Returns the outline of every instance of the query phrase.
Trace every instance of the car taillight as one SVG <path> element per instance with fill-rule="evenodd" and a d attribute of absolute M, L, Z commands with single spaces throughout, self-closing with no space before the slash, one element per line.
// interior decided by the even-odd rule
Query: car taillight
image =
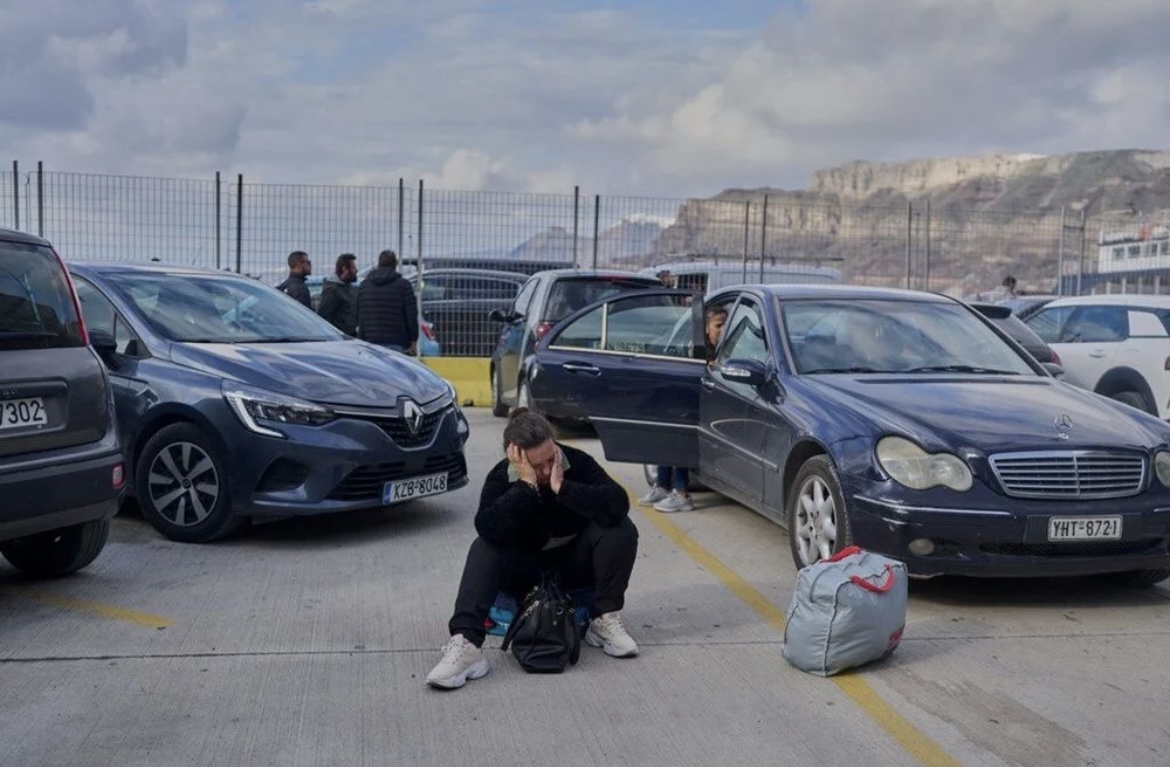
<path fill-rule="evenodd" d="M 84 320 L 78 295 L 70 273 L 66 267 L 64 261 L 56 251 L 52 249 L 52 252 L 63 272 L 67 282 L 76 315 L 80 340 L 83 346 L 89 345 L 89 341 L 87 329 Z"/>
<path fill-rule="evenodd" d="M 434 340 L 435 338 L 433 327 L 430 323 L 424 323 L 421 327 L 421 331 L 426 338 L 430 340 Z"/>
<path fill-rule="evenodd" d="M 112 474 L 112 485 L 114 489 L 121 489 L 125 481 L 125 477 L 124 464 L 120 463 L 113 467 Z"/>
<path fill-rule="evenodd" d="M 543 338 L 553 327 L 551 323 L 547 322 L 541 322 L 537 327 L 535 331 L 536 337 L 539 340 Z"/>

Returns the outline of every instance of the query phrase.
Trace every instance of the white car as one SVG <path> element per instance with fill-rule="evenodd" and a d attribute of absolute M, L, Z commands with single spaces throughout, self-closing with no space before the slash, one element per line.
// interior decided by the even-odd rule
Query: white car
<path fill-rule="evenodd" d="M 1130 294 L 1114 294 L 1062 298 L 1054 300 L 1027 318 L 1026 323 L 1060 356 L 1068 382 L 1120 401 L 1164 419 L 1170 419 L 1170 296 Z"/>

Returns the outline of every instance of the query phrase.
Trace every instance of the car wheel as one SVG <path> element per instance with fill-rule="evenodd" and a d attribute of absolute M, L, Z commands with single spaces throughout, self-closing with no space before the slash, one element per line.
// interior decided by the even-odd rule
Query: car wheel
<path fill-rule="evenodd" d="M 1148 404 L 1144 396 L 1138 392 L 1134 391 L 1122 391 L 1112 395 L 1112 398 L 1118 401 L 1142 411 L 1154 415 L 1158 415 Z"/>
<path fill-rule="evenodd" d="M 498 417 L 505 417 L 508 413 L 508 406 L 503 403 L 502 394 L 502 386 L 499 372 L 493 372 L 491 382 L 492 412 L 493 416 Z"/>
<path fill-rule="evenodd" d="M 93 562 L 102 550 L 108 539 L 110 524 L 109 520 L 99 520 L 8 541 L 0 545 L 0 552 L 9 563 L 27 577 L 36 578 L 54 578 L 67 575 L 83 568 Z"/>
<path fill-rule="evenodd" d="M 189 423 L 178 423 L 163 428 L 148 441 L 138 461 L 136 476 L 136 488 L 143 514 L 160 533 L 172 540 L 191 543 L 205 543 L 227 535 L 242 525 L 243 519 L 233 514 L 227 474 L 215 448 L 199 428 Z"/>
<path fill-rule="evenodd" d="M 825 455 L 817 455 L 805 462 L 797 474 L 790 491 L 786 511 L 786 518 L 792 556 L 797 569 L 828 558 L 851 544 L 851 533 L 843 497 L 831 462 Z"/>

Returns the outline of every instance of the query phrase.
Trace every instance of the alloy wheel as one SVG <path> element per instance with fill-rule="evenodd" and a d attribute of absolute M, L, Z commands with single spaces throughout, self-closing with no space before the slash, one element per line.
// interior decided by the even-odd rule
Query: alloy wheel
<path fill-rule="evenodd" d="M 815 475 L 807 478 L 801 487 L 797 499 L 795 539 L 801 561 L 806 565 L 830 558 L 833 554 L 838 535 L 837 524 L 837 511 L 832 492 L 823 479 Z"/>
<path fill-rule="evenodd" d="M 220 494 L 221 482 L 213 460 L 204 450 L 190 442 L 182 441 L 168 444 L 158 452 L 150 466 L 149 475 L 149 496 L 154 507 L 160 515 L 173 524 L 183 527 L 194 526 L 204 521 L 215 507 Z"/>

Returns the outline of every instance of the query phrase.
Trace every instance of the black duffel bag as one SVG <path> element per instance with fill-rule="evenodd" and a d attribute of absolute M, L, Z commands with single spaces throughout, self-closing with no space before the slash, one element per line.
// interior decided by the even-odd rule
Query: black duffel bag
<path fill-rule="evenodd" d="M 524 599 L 518 614 L 512 622 L 502 642 L 501 649 L 506 652 L 510 648 L 522 668 L 528 673 L 561 673 L 569 666 L 578 662 L 580 651 L 580 634 L 575 621 L 575 607 L 573 599 L 563 591 L 556 576 L 546 574 Z"/>

